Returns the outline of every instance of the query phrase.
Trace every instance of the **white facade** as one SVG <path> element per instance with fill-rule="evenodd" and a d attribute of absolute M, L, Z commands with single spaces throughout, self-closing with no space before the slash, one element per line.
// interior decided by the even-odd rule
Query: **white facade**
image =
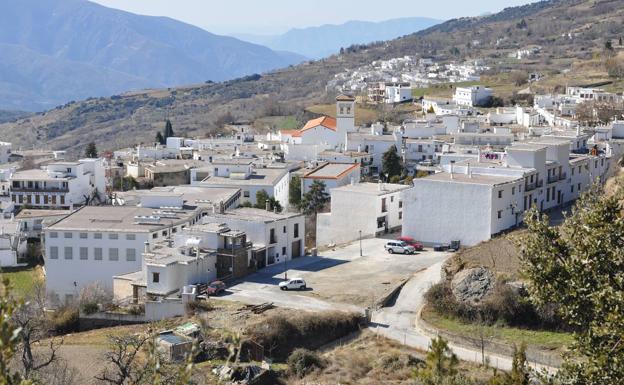
<path fill-rule="evenodd" d="M 413 100 L 412 93 L 412 86 L 405 86 L 400 84 L 398 85 L 391 85 L 385 87 L 385 103 L 389 104 L 401 103 Z"/>
<path fill-rule="evenodd" d="M 478 106 L 482 105 L 488 102 L 492 95 L 493 94 L 491 89 L 481 86 L 473 86 L 469 87 L 457 87 L 453 96 L 453 101 L 459 105 L 467 106 L 471 107 Z"/>
<path fill-rule="evenodd" d="M 228 228 L 237 230 L 245 233 L 247 240 L 252 242 L 255 250 L 266 250 L 266 261 L 262 264 L 266 266 L 282 262 L 301 256 L 305 254 L 305 216 L 297 213 L 276 213 L 264 210 L 251 208 L 240 208 L 223 213 L 205 216 L 202 223 L 226 224 Z"/>
<path fill-rule="evenodd" d="M 144 207 L 104 206 L 86 206 L 56 223 L 44 229 L 46 280 L 46 288 L 51 300 L 64 301 L 75 299 L 82 288 L 93 282 L 97 282 L 112 290 L 114 276 L 139 271 L 142 267 L 142 255 L 146 242 L 153 243 L 170 237 L 184 227 L 196 222 L 201 217 L 201 211 L 196 209 L 184 210 L 163 210 Z"/>
<path fill-rule="evenodd" d="M 9 157 L 11 156 L 11 152 L 12 144 L 8 142 L 1 142 L 0 140 L 0 164 L 9 162 Z"/>
<path fill-rule="evenodd" d="M 49 164 L 43 169 L 36 169 L 14 172 L 10 178 L 11 199 L 17 207 L 25 206 L 48 209 L 69 209 L 75 206 L 84 204 L 94 199 L 104 203 L 107 199 L 105 193 L 105 172 L 102 159 L 83 159 L 77 162 L 57 162 Z"/>
<path fill-rule="evenodd" d="M 331 212 L 317 215 L 317 246 L 348 243 L 357 239 L 361 236 L 367 238 L 397 228 L 401 226 L 403 217 L 401 193 L 412 186 L 393 184 L 362 183 L 331 189 Z"/>

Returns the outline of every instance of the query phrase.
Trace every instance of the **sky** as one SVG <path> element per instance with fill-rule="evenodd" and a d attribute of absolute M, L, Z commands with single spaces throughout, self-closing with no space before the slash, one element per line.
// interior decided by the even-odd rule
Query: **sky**
<path fill-rule="evenodd" d="M 441 3 L 427 0 L 395 0 L 390 2 L 375 0 L 224 0 L 90 0 L 103 5 L 145 15 L 166 16 L 195 25 L 214 33 L 225 34 L 273 34 L 282 33 L 291 28 L 297 28 L 327 24 L 338 24 L 351 20 L 381 21 L 394 18 L 418 16 L 429 17 L 444 20 L 464 16 L 475 16 L 490 12 L 496 12 L 506 7 L 526 4 L 533 0 L 446 0 Z"/>

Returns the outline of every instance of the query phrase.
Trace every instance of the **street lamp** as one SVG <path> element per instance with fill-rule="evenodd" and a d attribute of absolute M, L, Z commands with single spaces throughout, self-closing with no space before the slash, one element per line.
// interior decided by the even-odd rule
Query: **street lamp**
<path fill-rule="evenodd" d="M 362 232 L 363 231 L 359 230 L 359 244 L 360 252 L 360 256 L 363 256 L 362 247 Z"/>

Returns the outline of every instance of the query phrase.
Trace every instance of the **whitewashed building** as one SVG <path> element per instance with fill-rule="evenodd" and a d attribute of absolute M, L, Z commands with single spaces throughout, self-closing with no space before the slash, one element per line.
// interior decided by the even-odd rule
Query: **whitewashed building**
<path fill-rule="evenodd" d="M 453 101 L 459 105 L 467 106 L 471 107 L 480 106 L 486 104 L 492 96 L 493 94 L 492 90 L 483 86 L 477 85 L 478 86 L 462 87 L 457 87 L 453 96 Z"/>
<path fill-rule="evenodd" d="M 18 207 L 28 206 L 32 208 L 53 209 L 68 209 L 88 203 L 94 200 L 101 202 L 106 202 L 105 189 L 105 172 L 102 159 L 83 159 L 77 162 L 57 162 L 51 163 L 41 169 L 34 169 L 14 172 L 10 178 L 10 193 L 12 202 Z"/>
<path fill-rule="evenodd" d="M 372 237 L 398 228 L 402 225 L 403 217 L 403 204 L 401 193 L 411 188 L 411 186 L 396 184 L 368 183 L 358 183 L 331 189 L 331 212 L 318 214 L 317 221 L 317 246 L 348 243 L 362 237 Z"/>
<path fill-rule="evenodd" d="M 142 253 L 146 242 L 154 243 L 164 239 L 169 239 L 186 227 L 200 220 L 203 210 L 196 207 L 185 207 L 181 197 L 163 195 L 156 207 L 106 206 L 86 206 L 44 229 L 46 280 L 47 293 L 53 301 L 60 302 L 75 299 L 82 288 L 91 283 L 98 282 L 111 290 L 114 276 L 141 270 L 142 264 Z"/>
<path fill-rule="evenodd" d="M 0 141 L 0 164 L 7 163 L 8 163 L 12 152 L 11 153 L 12 144 L 8 142 L 4 142 Z"/>
<path fill-rule="evenodd" d="M 307 193 L 314 181 L 319 181 L 325 183 L 325 191 L 328 192 L 332 189 L 338 187 L 353 183 L 359 183 L 361 175 L 360 168 L 360 163 L 324 163 L 303 175 L 302 179 L 302 194 Z"/>

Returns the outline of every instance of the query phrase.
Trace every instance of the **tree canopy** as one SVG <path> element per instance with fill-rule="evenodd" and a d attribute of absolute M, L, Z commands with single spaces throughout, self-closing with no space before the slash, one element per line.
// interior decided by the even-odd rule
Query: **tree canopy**
<path fill-rule="evenodd" d="M 316 180 L 311 184 L 309 191 L 304 194 L 301 201 L 301 205 L 300 209 L 307 215 L 315 215 L 323 209 L 330 199 L 329 194 L 325 190 L 326 186 L 324 182 Z"/>
<path fill-rule="evenodd" d="M 624 219 L 622 215 L 622 191 L 615 195 L 605 195 L 600 187 L 595 186 L 583 195 L 560 227 L 549 227 L 547 215 L 542 215 L 535 209 L 529 212 L 526 219 L 529 231 L 521 246 L 524 271 L 530 282 L 531 298 L 539 305 L 556 304 L 560 316 L 571 326 L 576 329 L 575 342 L 570 348 L 572 353 L 559 374 L 565 384 L 591 384 L 610 385 L 620 384 L 624 375 L 624 269 Z"/>
<path fill-rule="evenodd" d="M 403 170 L 400 157 L 396 146 L 392 145 L 382 156 L 382 171 L 386 176 L 389 179 L 395 176 L 400 176 Z"/>
<path fill-rule="evenodd" d="M 88 158 L 96 158 L 98 157 L 98 153 L 96 145 L 94 142 L 89 142 L 85 150 L 85 157 Z"/>

